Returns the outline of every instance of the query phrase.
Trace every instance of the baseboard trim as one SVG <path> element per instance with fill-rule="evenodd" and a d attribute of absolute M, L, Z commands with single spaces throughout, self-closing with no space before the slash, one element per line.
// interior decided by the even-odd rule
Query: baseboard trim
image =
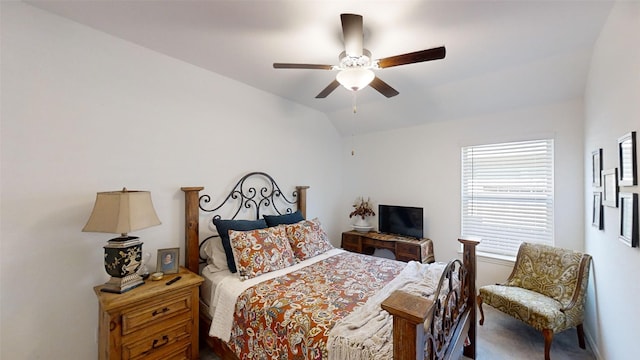
<path fill-rule="evenodd" d="M 597 360 L 606 360 L 601 355 L 597 346 L 597 344 L 589 331 L 585 328 L 585 339 L 587 343 L 587 345 L 591 350 Z"/>

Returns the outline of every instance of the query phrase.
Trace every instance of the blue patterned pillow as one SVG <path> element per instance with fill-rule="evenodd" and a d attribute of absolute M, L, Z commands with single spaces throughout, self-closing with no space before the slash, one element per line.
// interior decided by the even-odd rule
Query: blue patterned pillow
<path fill-rule="evenodd" d="M 265 219 L 251 220 L 232 220 L 214 219 L 213 222 L 220 236 L 224 249 L 229 269 L 232 273 L 237 273 L 237 268 L 235 262 L 229 236 L 229 230 L 244 231 L 267 228 L 267 223 Z"/>

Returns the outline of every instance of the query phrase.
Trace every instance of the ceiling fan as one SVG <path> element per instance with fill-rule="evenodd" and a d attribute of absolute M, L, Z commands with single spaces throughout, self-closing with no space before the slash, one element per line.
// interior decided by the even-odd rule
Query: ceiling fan
<path fill-rule="evenodd" d="M 341 19 L 345 49 L 339 56 L 339 65 L 302 64 L 290 63 L 274 63 L 273 67 L 277 69 L 305 69 L 328 70 L 338 70 L 339 72 L 334 80 L 315 97 L 318 98 L 325 98 L 340 85 L 352 91 L 357 91 L 369 85 L 388 98 L 398 95 L 399 92 L 376 76 L 373 70 L 433 60 L 444 59 L 446 52 L 445 47 L 439 47 L 378 59 L 372 61 L 370 51 L 363 47 L 363 19 L 361 15 L 353 14 L 341 14 Z"/>

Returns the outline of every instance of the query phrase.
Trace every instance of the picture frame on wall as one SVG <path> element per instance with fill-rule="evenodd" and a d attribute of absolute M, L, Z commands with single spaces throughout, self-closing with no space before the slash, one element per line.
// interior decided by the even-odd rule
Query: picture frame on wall
<path fill-rule="evenodd" d="M 180 248 L 166 248 L 164 249 L 158 249 L 157 254 L 157 263 L 156 272 L 161 272 L 165 274 L 171 274 L 178 273 L 179 267 Z"/>
<path fill-rule="evenodd" d="M 604 206 L 613 207 L 618 207 L 618 186 L 617 167 L 612 169 L 604 170 L 602 172 L 602 187 L 603 189 L 602 202 Z"/>
<path fill-rule="evenodd" d="M 630 247 L 638 247 L 639 238 L 638 229 L 638 193 L 625 193 L 621 192 L 619 195 L 619 223 L 620 221 L 618 239 Z"/>
<path fill-rule="evenodd" d="M 600 187 L 601 185 L 602 160 L 602 154 L 603 150 L 604 149 L 600 148 L 592 152 L 592 187 Z"/>
<path fill-rule="evenodd" d="M 637 173 L 636 136 L 636 132 L 634 131 L 628 133 L 618 139 L 619 176 L 619 186 L 634 186 L 638 184 Z"/>
<path fill-rule="evenodd" d="M 604 229 L 603 217 L 602 193 L 600 192 L 594 192 L 593 195 L 592 221 L 592 226 L 596 227 L 599 231 Z"/>

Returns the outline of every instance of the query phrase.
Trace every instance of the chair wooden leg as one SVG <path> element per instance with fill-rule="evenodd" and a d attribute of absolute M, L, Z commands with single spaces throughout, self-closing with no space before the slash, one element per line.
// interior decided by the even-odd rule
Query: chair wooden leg
<path fill-rule="evenodd" d="M 544 337 L 545 343 L 545 360 L 550 360 L 550 351 L 551 345 L 553 338 L 553 330 L 549 329 L 544 329 L 542 332 Z"/>
<path fill-rule="evenodd" d="M 480 317 L 479 324 L 482 325 L 483 325 L 484 321 L 484 315 L 482 306 L 483 302 L 481 295 L 477 295 L 477 303 L 480 313 Z"/>
<path fill-rule="evenodd" d="M 579 324 L 578 326 L 577 324 L 577 332 L 579 344 L 580 348 L 585 349 L 586 347 L 585 341 L 584 334 L 583 324 Z"/>

